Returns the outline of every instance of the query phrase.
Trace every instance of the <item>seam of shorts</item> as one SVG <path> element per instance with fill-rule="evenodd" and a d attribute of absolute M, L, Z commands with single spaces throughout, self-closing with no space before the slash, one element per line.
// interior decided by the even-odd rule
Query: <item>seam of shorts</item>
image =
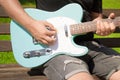
<path fill-rule="evenodd" d="M 89 71 L 85 70 L 84 70 L 78 69 L 80 70 L 75 70 L 71 72 L 66 75 L 65 74 L 65 78 L 66 80 L 72 76 L 78 73 L 85 72 L 89 73 Z"/>
<path fill-rule="evenodd" d="M 50 66 L 61 78 L 62 79 L 63 79 L 62 75 L 52 66 L 50 64 Z"/>

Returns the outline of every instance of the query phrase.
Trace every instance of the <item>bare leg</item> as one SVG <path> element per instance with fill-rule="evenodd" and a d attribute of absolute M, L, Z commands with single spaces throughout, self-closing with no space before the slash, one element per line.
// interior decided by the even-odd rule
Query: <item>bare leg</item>
<path fill-rule="evenodd" d="M 94 79 L 89 73 L 85 72 L 81 72 L 81 73 L 76 74 L 69 78 L 68 80 L 94 80 Z"/>

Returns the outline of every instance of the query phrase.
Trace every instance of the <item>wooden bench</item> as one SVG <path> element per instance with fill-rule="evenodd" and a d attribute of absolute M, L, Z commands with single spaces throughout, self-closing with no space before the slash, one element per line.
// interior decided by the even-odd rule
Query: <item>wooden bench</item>
<path fill-rule="evenodd" d="M 0 64 L 0 80 L 20 80 L 18 79 L 23 80 L 47 80 L 47 78 L 41 73 L 39 69 L 30 69 L 22 67 L 17 64 Z M 115 47 L 119 47 L 120 49 L 120 37 L 118 38 L 98 38 L 98 40 L 99 40 L 104 44 L 110 47 L 111 48 Z M 12 51 L 11 43 L 10 40 L 1 40 L 0 38 L 0 52 L 7 52 Z M 9 23 L 4 23 L 0 24 L 0 35 L 10 35 L 10 28 Z M 120 10 L 116 9 L 106 9 L 102 12 L 106 15 L 104 16 L 109 16 L 107 15 L 111 12 L 115 12 L 117 16 L 120 16 Z M 4 12 L 2 8 L 0 6 L 0 18 L 8 18 L 8 15 Z M 117 28 L 115 32 L 116 33 L 120 33 L 120 29 Z M 95 80 L 101 80 L 99 79 L 95 76 L 93 76 L 97 79 Z"/>

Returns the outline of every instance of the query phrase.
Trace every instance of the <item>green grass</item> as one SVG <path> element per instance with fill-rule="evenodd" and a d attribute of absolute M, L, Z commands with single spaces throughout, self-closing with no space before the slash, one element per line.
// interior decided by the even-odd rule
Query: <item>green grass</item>
<path fill-rule="evenodd" d="M 35 0 L 19 0 L 20 2 L 23 6 L 24 7 L 35 7 Z"/>
<path fill-rule="evenodd" d="M 16 63 L 16 61 L 15 60 L 12 52 L 0 52 L 0 64 L 5 64 Z M 120 0 L 103 0 L 103 8 L 106 9 L 120 9 Z M 34 0 L 20 0 L 22 5 L 24 6 L 22 7 L 35 7 L 35 3 Z M 5 23 L 9 23 L 10 22 L 10 18 L 0 18 L 0 24 Z M 0 35 L 0 40 L 10 40 L 10 36 L 8 35 L 2 35 L 1 37 Z M 116 33 L 112 34 L 108 36 L 107 37 L 113 38 L 117 38 L 120 37 L 120 34 L 114 34 Z M 105 37 L 107 36 L 104 37 L 96 35 L 95 34 L 95 38 L 107 38 Z M 120 53 L 120 48 L 112 48 L 115 50 Z"/>
<path fill-rule="evenodd" d="M 105 36 L 99 36 L 95 34 L 95 36 L 94 34 L 95 38 L 120 38 L 120 34 L 116 33 L 112 33 L 111 35 Z"/>
<path fill-rule="evenodd" d="M 0 35 L 0 40 L 10 40 L 10 35 Z"/>
<path fill-rule="evenodd" d="M 103 2 L 103 8 L 106 9 L 120 9 L 120 0 L 102 0 Z"/>
<path fill-rule="evenodd" d="M 112 48 L 119 53 L 120 53 L 120 48 Z"/>
<path fill-rule="evenodd" d="M 15 60 L 12 52 L 0 52 L 0 64 L 5 64 L 16 63 L 16 60 Z M 3 54 L 4 54 L 4 55 L 3 56 Z"/>
<path fill-rule="evenodd" d="M 11 19 L 9 18 L 0 18 L 0 24 L 5 23 L 10 23 Z"/>

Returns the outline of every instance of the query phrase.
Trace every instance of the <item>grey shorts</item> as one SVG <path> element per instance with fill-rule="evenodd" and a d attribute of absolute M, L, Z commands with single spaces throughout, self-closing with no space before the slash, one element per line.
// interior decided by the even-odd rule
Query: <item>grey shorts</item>
<path fill-rule="evenodd" d="M 103 46 L 101 46 L 95 42 L 94 41 L 90 41 L 88 42 L 82 43 L 82 45 L 87 46 L 89 49 L 89 51 L 87 55 L 80 57 L 74 57 L 66 55 L 60 55 L 55 57 L 49 61 L 45 64 L 43 65 L 44 69 L 44 73 L 48 78 L 48 80 L 65 80 L 71 77 L 71 76 L 80 72 L 86 72 L 97 75 L 98 76 L 106 79 L 110 79 L 108 78 L 115 72 L 120 69 L 120 55 L 111 49 L 109 49 Z"/>

